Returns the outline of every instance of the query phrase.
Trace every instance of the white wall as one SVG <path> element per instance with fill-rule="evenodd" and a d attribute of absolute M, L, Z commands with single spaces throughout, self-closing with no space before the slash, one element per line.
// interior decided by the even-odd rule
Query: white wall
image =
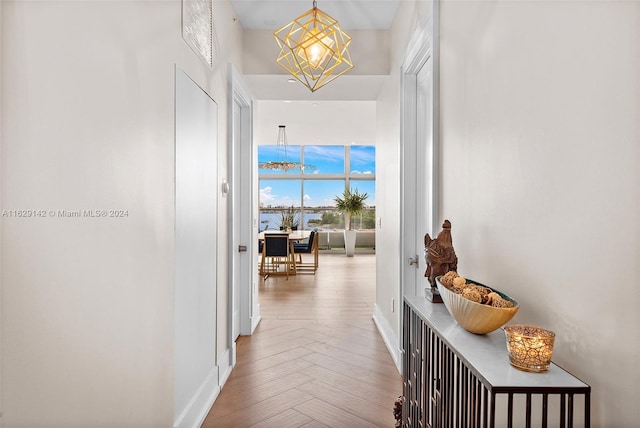
<path fill-rule="evenodd" d="M 254 124 L 254 139 L 256 145 L 276 145 L 279 125 L 285 125 L 288 145 L 349 145 L 353 143 L 359 145 L 375 145 L 376 137 L 376 101 L 292 101 L 288 102 L 278 101 L 262 101 L 257 102 Z"/>
<path fill-rule="evenodd" d="M 3 317 L 2 312 L 2 262 L 1 264 L 2 256 L 2 234 L 1 219 L 0 221 L 0 410 L 3 408 L 2 403 L 2 387 L 3 383 L 2 376 L 2 330 L 1 325 Z M 2 69 L 2 55 L 0 54 L 0 211 L 2 208 L 2 198 L 1 194 L 2 184 L 2 153 L 1 146 L 3 122 L 4 117 L 2 113 Z M 2 41 L 3 37 L 2 24 L 2 7 L 0 7 L 0 52 L 2 51 Z M 0 427 L 2 427 L 2 419 L 0 416 Z"/>
<path fill-rule="evenodd" d="M 461 274 L 495 286 L 518 299 L 522 307 L 513 321 L 544 326 L 557 332 L 554 361 L 592 386 L 593 427 L 633 427 L 640 421 L 640 372 L 636 366 L 640 355 L 639 247 L 640 117 L 640 2 L 501 2 L 444 2 L 441 7 L 441 217 L 450 219 Z"/>
<path fill-rule="evenodd" d="M 402 1 L 400 5 L 391 30 L 391 76 L 387 84 L 382 89 L 377 102 L 376 181 L 377 216 L 379 220 L 376 236 L 376 257 L 381 263 L 377 263 L 376 272 L 376 305 L 374 316 L 382 333 L 387 335 L 387 345 L 392 348 L 398 348 L 399 321 L 399 309 L 402 304 L 399 285 L 400 271 L 400 176 L 400 98 L 401 82 L 400 69 L 404 60 L 406 46 L 417 25 L 418 20 L 424 16 L 426 9 L 424 2 Z"/>
<path fill-rule="evenodd" d="M 2 424 L 7 427 L 172 426 L 173 408 L 174 149 L 174 67 L 176 63 L 218 102 L 219 179 L 226 175 L 227 61 L 234 60 L 240 70 L 242 34 L 227 1 L 214 1 L 218 41 L 215 68 L 210 72 L 180 37 L 181 14 L 180 1 L 120 2 L 2 2 L 2 210 L 33 209 L 41 210 L 128 209 L 128 217 L 120 218 L 2 217 Z M 226 308 L 227 280 L 226 240 L 227 207 L 225 198 L 218 201 L 218 357 L 224 354 L 227 344 Z"/>
<path fill-rule="evenodd" d="M 640 356 L 639 274 L 640 162 L 640 53 L 640 4 L 636 2 L 557 2 L 445 1 L 441 3 L 441 201 L 440 219 L 451 218 L 460 273 L 504 290 L 520 300 L 521 310 L 513 321 L 544 326 L 558 333 L 554 361 L 593 386 L 592 417 L 594 427 L 632 427 L 640 420 L 640 375 L 635 364 Z M 377 269 L 376 307 L 380 316 L 397 335 L 398 321 L 388 302 L 398 295 L 397 237 L 399 233 L 398 213 L 399 165 L 399 69 L 408 37 L 425 10 L 425 2 L 402 2 L 392 30 L 392 80 L 378 98 L 377 185 L 378 209 L 383 228 L 377 231 L 377 256 L 386 263 Z"/>

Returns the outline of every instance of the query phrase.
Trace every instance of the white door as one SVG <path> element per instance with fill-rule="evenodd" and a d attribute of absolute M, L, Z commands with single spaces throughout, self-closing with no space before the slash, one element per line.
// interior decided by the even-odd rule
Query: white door
<path fill-rule="evenodd" d="M 233 266 L 232 273 L 233 277 L 231 298 L 232 300 L 232 313 L 231 340 L 235 341 L 240 333 L 240 285 L 242 280 L 243 256 L 246 256 L 246 250 L 241 252 L 241 246 L 240 229 L 239 224 L 232 228 L 232 243 L 240 243 L 239 246 L 234 248 L 233 257 Z M 237 147 L 242 143 L 240 138 L 242 125 L 241 120 L 241 113 L 242 109 L 237 100 L 234 99 L 232 107 L 232 118 L 233 122 L 232 139 L 232 143 L 233 147 Z M 232 182 L 241 189 L 241 176 L 239 168 L 234 168 Z M 236 214 L 240 212 L 241 202 L 240 197 L 232 197 L 233 213 Z"/>
<path fill-rule="evenodd" d="M 427 232 L 434 238 L 433 226 L 435 214 L 435 167 L 434 163 L 435 149 L 433 137 L 433 90 L 432 59 L 429 55 L 422 63 L 417 65 L 412 73 L 404 76 L 406 86 L 404 119 L 405 125 L 403 143 L 403 256 L 403 295 L 423 295 L 428 283 L 424 275 L 427 266 L 424 257 L 424 237 Z"/>
<path fill-rule="evenodd" d="M 175 279 L 174 302 L 174 374 L 173 378 L 175 426 L 195 426 L 197 415 L 192 413 L 194 397 L 209 397 L 213 393 L 210 378 L 217 379 L 218 369 L 216 365 L 217 321 L 217 296 L 216 292 L 217 270 L 217 244 L 218 238 L 217 215 L 218 192 L 217 179 L 217 138 L 218 134 L 217 105 L 188 75 L 176 67 L 175 118 Z"/>
<path fill-rule="evenodd" d="M 419 24 L 407 47 L 407 52 L 402 68 L 401 153 L 402 170 L 401 237 L 401 279 L 400 300 L 405 296 L 425 296 L 425 288 L 431 287 L 425 277 L 426 265 L 424 254 L 424 237 L 427 232 L 433 238 L 437 235 L 439 227 L 438 207 L 438 85 L 437 54 L 437 21 L 437 2 L 433 2 L 433 10 L 426 20 Z"/>
<path fill-rule="evenodd" d="M 252 140 L 254 99 L 241 76 L 234 67 L 230 65 L 231 84 L 232 88 L 230 137 L 228 150 L 231 182 L 229 192 L 229 214 L 230 224 L 229 267 L 230 277 L 228 314 L 229 324 L 228 335 L 230 348 L 235 349 L 235 341 L 238 335 L 251 335 L 261 319 L 257 295 L 257 221 L 256 217 L 257 209 L 257 181 L 254 164 L 256 156 Z"/>
<path fill-rule="evenodd" d="M 433 160 L 434 152 L 432 113 L 432 59 L 430 56 L 416 75 L 416 158 L 416 191 L 415 198 L 416 204 L 415 208 L 416 230 L 414 245 L 418 256 L 415 273 L 416 294 L 422 294 L 425 287 L 429 287 L 427 280 L 424 276 L 426 265 L 424 254 L 424 235 L 428 232 L 433 239 L 435 232 L 432 228 L 434 217 L 433 195 L 434 189 L 433 174 L 434 164 Z"/>

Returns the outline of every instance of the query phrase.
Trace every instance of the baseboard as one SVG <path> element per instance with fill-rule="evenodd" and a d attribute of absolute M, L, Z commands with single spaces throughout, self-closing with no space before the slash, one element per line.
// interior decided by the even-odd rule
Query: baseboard
<path fill-rule="evenodd" d="M 236 355 L 235 357 L 236 347 L 234 341 L 230 350 L 228 348 L 220 359 L 219 363 L 211 372 L 192 400 L 189 406 L 174 425 L 174 428 L 196 428 L 201 426 L 213 405 L 222 388 L 228 379 L 235 365 Z"/>
<path fill-rule="evenodd" d="M 382 313 L 377 304 L 374 304 L 373 316 L 373 320 L 376 325 L 381 336 L 399 372 L 402 373 L 401 351 L 398 347 L 398 338 L 391 326 Z"/>
<path fill-rule="evenodd" d="M 221 389 L 218 384 L 219 376 L 219 366 L 214 366 L 194 395 L 186 408 L 178 418 L 174 421 L 174 428 L 193 428 L 200 427 L 204 421 L 215 400 L 219 394 Z"/>
<path fill-rule="evenodd" d="M 232 349 L 227 349 L 223 355 L 220 361 L 219 366 L 219 379 L 218 384 L 221 389 L 224 385 L 228 379 L 230 375 L 235 364 L 235 352 L 236 348 L 235 345 L 235 341 L 232 344 Z"/>
<path fill-rule="evenodd" d="M 262 318 L 260 312 L 260 307 L 261 306 L 257 305 L 257 311 L 256 309 L 257 315 L 254 315 L 251 319 L 251 334 L 250 332 L 251 336 L 260 322 Z"/>

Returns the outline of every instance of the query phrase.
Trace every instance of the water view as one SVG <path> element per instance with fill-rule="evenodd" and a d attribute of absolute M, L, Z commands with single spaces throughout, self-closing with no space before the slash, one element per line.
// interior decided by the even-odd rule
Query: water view
<path fill-rule="evenodd" d="M 279 230 L 281 217 L 281 213 L 260 212 L 260 224 L 259 231 L 270 230 Z M 317 221 L 321 219 L 322 215 L 321 213 L 305 213 L 304 218 L 302 223 L 303 225 L 302 229 L 308 230 L 313 228 L 318 227 L 318 224 L 313 222 L 309 225 L 309 220 L 315 220 Z"/>
<path fill-rule="evenodd" d="M 344 219 L 343 215 L 334 210 L 324 209 L 321 211 L 305 211 L 304 216 L 298 228 L 306 230 L 317 228 L 321 230 L 342 230 L 344 227 Z M 263 208 L 260 212 L 260 224 L 259 231 L 270 230 L 279 230 L 282 217 L 282 211 L 268 211 Z M 375 207 L 371 207 L 359 216 L 353 219 L 353 228 L 357 230 L 375 229 Z M 299 219 L 299 211 L 297 215 Z"/>

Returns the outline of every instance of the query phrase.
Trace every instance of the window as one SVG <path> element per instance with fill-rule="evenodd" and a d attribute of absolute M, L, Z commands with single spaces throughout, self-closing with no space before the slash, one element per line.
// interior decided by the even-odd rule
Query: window
<path fill-rule="evenodd" d="M 345 153 L 344 146 L 304 146 L 304 164 L 307 165 L 313 166 L 313 168 L 305 168 L 305 174 L 313 174 L 317 175 L 330 174 L 339 174 L 344 175 L 345 171 Z"/>
<path fill-rule="evenodd" d="M 297 208 L 301 208 L 301 180 L 268 180 L 260 179 L 260 186 L 259 202 L 260 212 L 260 231 L 267 230 L 279 230 L 281 223 L 282 214 L 285 209 L 292 207 Z"/>
<path fill-rule="evenodd" d="M 368 194 L 366 202 L 369 209 L 353 222 L 354 229 L 375 229 L 375 146 L 330 146 L 312 145 L 310 146 L 288 146 L 287 161 L 305 164 L 305 168 L 286 171 L 270 169 L 259 169 L 260 209 L 260 230 L 277 230 L 280 226 L 280 221 L 283 211 L 292 207 L 297 208 L 298 227 L 302 229 L 340 229 L 344 228 L 344 217 L 336 211 L 334 198 L 342 193 L 348 187 L 357 189 Z M 284 160 L 275 146 L 258 146 L 258 163 Z"/>
<path fill-rule="evenodd" d="M 375 229 L 375 180 L 367 180 L 351 179 L 350 184 L 352 189 L 357 189 L 361 193 L 367 193 L 368 196 L 365 202 L 367 209 L 357 217 L 352 219 L 352 227 L 357 230 L 362 229 Z"/>
<path fill-rule="evenodd" d="M 304 180 L 304 217 L 305 229 L 311 229 L 316 227 L 335 228 L 344 228 L 344 221 L 343 216 L 335 212 L 335 203 L 334 199 L 336 195 L 342 194 L 345 188 L 345 180 Z"/>
<path fill-rule="evenodd" d="M 350 174 L 354 175 L 359 174 L 375 174 L 375 147 L 371 146 L 351 146 L 350 155 Z"/>

